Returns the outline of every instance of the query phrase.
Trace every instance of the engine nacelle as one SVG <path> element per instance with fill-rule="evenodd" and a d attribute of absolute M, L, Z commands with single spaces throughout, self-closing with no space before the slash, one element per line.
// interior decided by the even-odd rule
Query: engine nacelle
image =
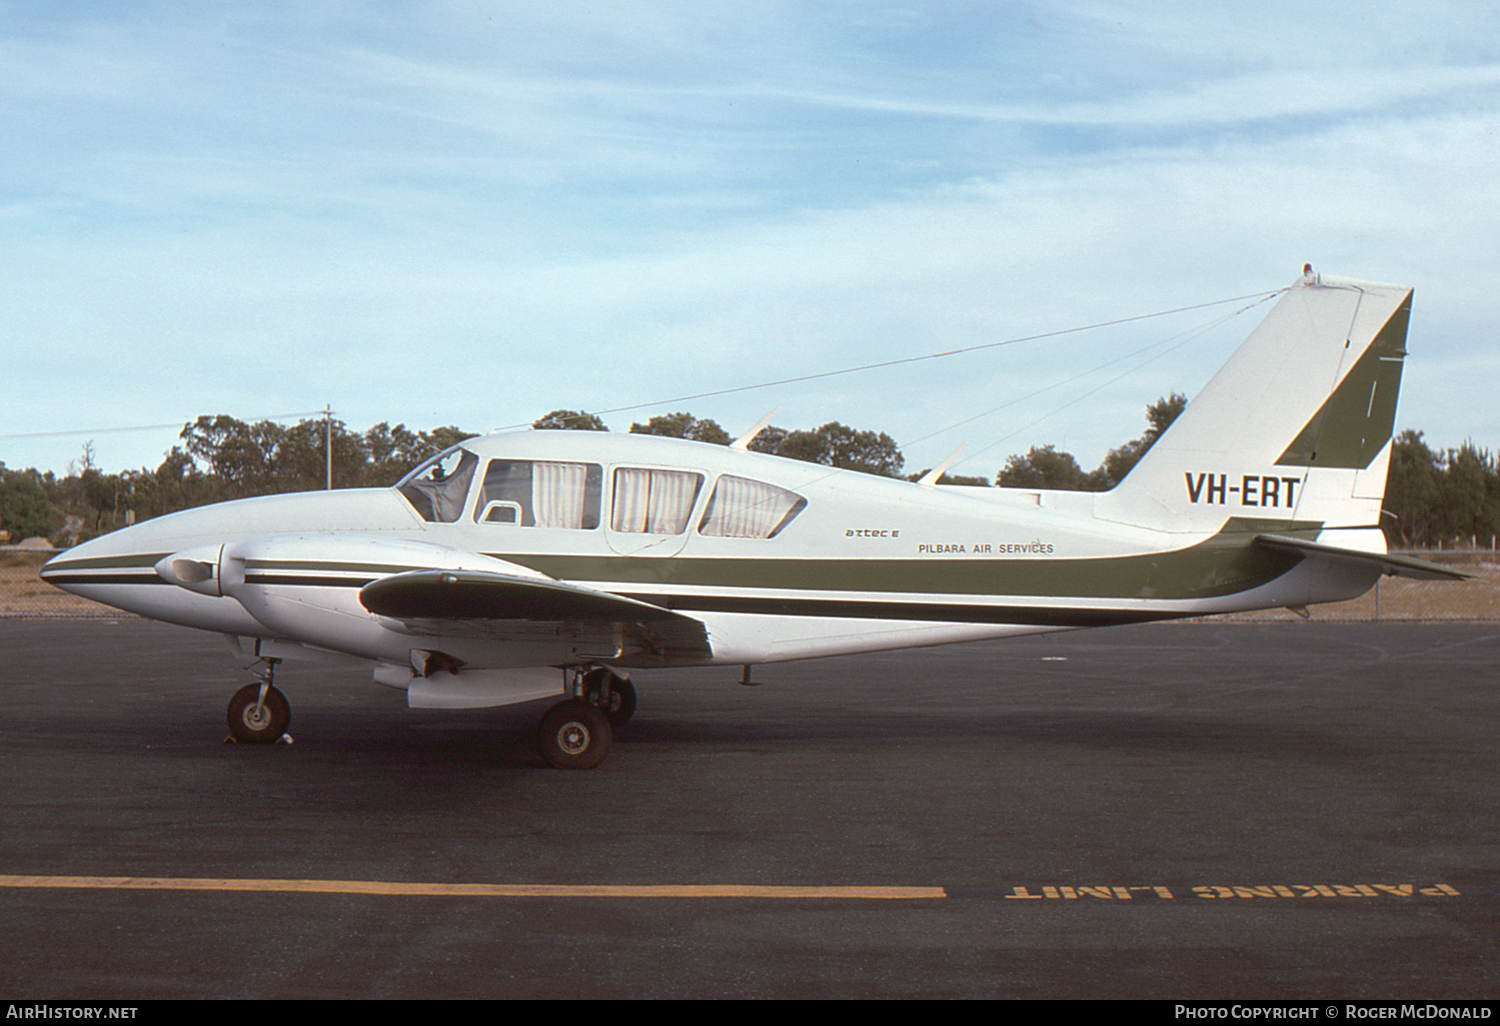
<path fill-rule="evenodd" d="M 393 629 L 359 603 L 359 589 L 373 580 L 418 569 L 479 570 L 549 580 L 533 570 L 479 554 L 426 543 L 367 536 L 313 533 L 265 537 L 224 545 L 215 574 L 194 580 L 209 562 L 204 550 L 189 550 L 166 558 L 158 564 L 158 573 L 191 590 L 214 588 L 234 599 L 273 636 L 324 649 L 397 664 L 407 662 L 413 640 L 410 635 Z"/>
<path fill-rule="evenodd" d="M 154 565 L 155 571 L 162 579 L 196 593 L 220 598 L 224 593 L 221 587 L 222 568 L 221 563 L 225 545 L 212 545 L 192 548 L 166 556 Z"/>

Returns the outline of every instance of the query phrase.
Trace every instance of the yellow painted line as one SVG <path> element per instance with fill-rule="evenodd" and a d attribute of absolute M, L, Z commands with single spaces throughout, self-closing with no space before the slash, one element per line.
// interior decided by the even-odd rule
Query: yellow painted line
<path fill-rule="evenodd" d="M 942 887 L 850 886 L 697 885 L 459 884 L 321 880 L 46 876 L 0 875 L 0 888 L 157 890 L 166 891 L 213 891 L 483 897 L 759 898 L 898 900 L 947 898 Z"/>

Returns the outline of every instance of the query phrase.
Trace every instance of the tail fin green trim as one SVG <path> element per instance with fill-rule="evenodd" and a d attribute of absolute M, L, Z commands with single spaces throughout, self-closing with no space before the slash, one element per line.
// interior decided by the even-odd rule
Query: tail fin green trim
<path fill-rule="evenodd" d="M 1410 291 L 1348 374 L 1277 460 L 1275 465 L 1357 469 L 1367 469 L 1392 437 L 1412 299 Z"/>

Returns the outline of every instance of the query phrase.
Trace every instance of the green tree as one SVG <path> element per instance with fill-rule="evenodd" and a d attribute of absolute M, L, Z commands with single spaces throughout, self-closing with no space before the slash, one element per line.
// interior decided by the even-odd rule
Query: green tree
<path fill-rule="evenodd" d="M 711 419 L 700 420 L 685 411 L 668 415 L 652 417 L 644 424 L 632 423 L 630 433 L 647 434 L 680 438 L 727 446 L 734 439 L 719 425 Z"/>
<path fill-rule="evenodd" d="M 138 510 L 137 516 L 141 519 L 220 501 L 225 497 L 224 483 L 217 478 L 200 470 L 194 458 L 180 447 L 174 446 L 151 476 L 153 481 L 145 488 L 150 504 Z"/>
<path fill-rule="evenodd" d="M 1174 392 L 1147 406 L 1146 414 L 1148 427 L 1144 435 L 1109 452 L 1095 474 L 1098 481 L 1105 482 L 1104 488 L 1111 488 L 1123 481 L 1126 475 L 1180 414 L 1187 404 L 1187 396 Z"/>
<path fill-rule="evenodd" d="M 469 432 L 452 425 L 432 429 L 432 431 L 419 433 L 422 444 L 427 447 L 427 453 L 420 458 L 425 459 L 432 455 L 442 452 L 467 439 L 478 436 L 476 432 Z"/>
<path fill-rule="evenodd" d="M 1433 544 L 1439 527 L 1438 520 L 1442 461 L 1440 455 L 1426 445 L 1421 432 L 1408 429 L 1400 434 L 1393 442 L 1383 502 L 1382 524 L 1389 544 L 1407 548 L 1422 548 Z"/>
<path fill-rule="evenodd" d="M 838 422 L 830 422 L 811 431 L 789 431 L 773 426 L 764 428 L 749 445 L 751 450 L 803 461 L 894 478 L 901 475 L 904 459 L 896 443 L 887 433 L 858 430 Z"/>
<path fill-rule="evenodd" d="M 981 487 L 991 487 L 992 483 L 988 478 L 981 476 L 955 475 L 944 473 L 938 477 L 935 483 L 941 485 L 947 485 Z M 927 468 L 921 472 L 907 476 L 907 480 L 918 481 L 929 472 L 931 468 Z"/>
<path fill-rule="evenodd" d="M 43 484 L 43 476 L 33 469 L 22 471 L 9 471 L 0 463 L 0 529 L 8 531 L 13 544 L 31 537 L 51 538 L 63 525 L 64 515 L 48 496 Z"/>
<path fill-rule="evenodd" d="M 138 521 L 196 506 L 261 494 L 322 489 L 326 486 L 328 442 L 331 427 L 334 487 L 389 486 L 423 460 L 473 435 L 451 425 L 420 433 L 382 423 L 359 435 L 340 422 L 314 418 L 287 428 L 269 421 L 249 423 L 221 415 L 200 417 L 184 426 L 181 435 L 184 445 L 174 446 L 157 468 L 107 474 L 96 469 L 90 444 L 63 479 L 29 470 L 17 477 L 0 464 L 0 497 L 15 525 L 0 524 L 14 534 L 43 531 L 56 542 L 65 523 L 72 524 L 67 541 L 83 540 Z"/>
<path fill-rule="evenodd" d="M 895 441 L 886 433 L 867 430 L 857 430 L 837 422 L 829 422 L 814 432 L 825 440 L 827 448 L 827 462 L 833 466 L 889 477 L 899 477 L 904 465 L 904 459 Z"/>
<path fill-rule="evenodd" d="M 1490 539 L 1500 533 L 1500 463 L 1492 453 L 1468 441 L 1456 449 L 1437 452 L 1426 444 L 1420 431 L 1406 430 L 1394 438 L 1383 502 L 1382 523 L 1390 545 L 1407 548 L 1430 548 L 1445 544 L 1467 544 L 1473 539 L 1487 545 Z"/>
<path fill-rule="evenodd" d="M 1156 441 L 1178 417 L 1187 404 L 1187 396 L 1173 392 L 1146 407 L 1147 429 L 1142 436 L 1110 451 L 1097 469 L 1091 472 L 1084 472 L 1071 454 L 1057 451 L 1053 445 L 1032 447 L 1026 455 L 1012 455 L 997 475 L 996 483 L 1001 486 L 1088 491 L 1105 491 L 1118 485 Z"/>
<path fill-rule="evenodd" d="M 367 461 L 365 483 L 371 486 L 393 484 L 421 461 L 423 444 L 418 435 L 399 423 L 393 428 L 386 422 L 382 421 L 367 430 L 363 437 L 363 446 Z"/>
<path fill-rule="evenodd" d="M 531 424 L 533 429 L 542 430 L 564 429 L 573 430 L 608 431 L 607 427 L 598 416 L 580 411 L 558 409 L 551 412 Z"/>
<path fill-rule="evenodd" d="M 441 427 L 428 432 L 414 432 L 401 423 L 392 428 L 386 421 L 367 429 L 361 440 L 367 462 L 364 471 L 364 486 L 378 487 L 391 485 L 428 458 L 474 435 L 454 426 Z"/>
<path fill-rule="evenodd" d="M 790 432 L 774 425 L 766 425 L 751 441 L 748 447 L 749 451 L 774 455 L 778 455 L 782 444 Z"/>
<path fill-rule="evenodd" d="M 274 491 L 311 491 L 327 487 L 329 479 L 329 449 L 332 448 L 332 482 L 335 487 L 351 487 L 362 485 L 367 459 L 361 437 L 349 432 L 341 420 L 301 420 L 281 431 L 275 445 L 271 470 Z"/>
<path fill-rule="evenodd" d="M 827 465 L 832 465 L 826 440 L 815 431 L 809 430 L 793 430 L 785 433 L 775 451 L 776 455 L 805 462 Z"/>
<path fill-rule="evenodd" d="M 1487 539 L 1500 530 L 1500 470 L 1491 452 L 1477 447 L 1470 439 L 1457 449 L 1448 450 L 1441 482 L 1442 537 L 1453 539 L 1462 545 L 1482 537 Z"/>
<path fill-rule="evenodd" d="M 228 497 L 278 492 L 274 475 L 276 449 L 286 429 L 265 419 L 252 425 L 224 414 L 213 417 L 203 416 L 185 426 L 180 435 L 187 453 L 208 465 L 209 471 L 222 482 Z"/>
<path fill-rule="evenodd" d="M 1034 446 L 1024 455 L 1012 455 L 997 476 L 996 484 L 1002 487 L 1010 487 L 1089 491 L 1101 490 L 1101 480 L 1083 471 L 1072 454 L 1057 451 L 1053 445 Z"/>

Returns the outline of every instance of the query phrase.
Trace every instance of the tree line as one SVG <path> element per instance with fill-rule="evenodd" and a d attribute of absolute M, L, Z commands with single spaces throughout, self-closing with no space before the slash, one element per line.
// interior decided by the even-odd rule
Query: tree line
<path fill-rule="evenodd" d="M 107 474 L 94 467 L 91 444 L 65 477 L 33 469 L 9 470 L 0 462 L 0 526 L 14 542 L 29 537 L 51 538 L 59 544 L 82 541 L 138 521 L 197 506 L 258 495 L 323 489 L 327 482 L 330 439 L 334 488 L 389 486 L 427 458 L 474 434 L 451 426 L 420 432 L 382 422 L 362 433 L 351 432 L 341 421 L 304 420 L 291 427 L 270 421 L 248 423 L 223 415 L 200 417 L 184 426 L 179 440 L 158 467 Z"/>
<path fill-rule="evenodd" d="M 41 536 L 65 545 L 177 510 L 254 495 L 323 489 L 328 481 L 331 449 L 333 488 L 389 486 L 431 456 L 474 434 L 451 425 L 421 432 L 383 422 L 359 433 L 337 420 L 311 419 L 288 426 L 269 421 L 249 423 L 220 415 L 202 416 L 185 425 L 176 444 L 157 468 L 106 474 L 94 466 L 91 444 L 66 476 L 0 467 L 0 528 L 12 541 Z M 1383 526 L 1392 545 L 1399 548 L 1488 547 L 1500 532 L 1500 459 L 1469 441 L 1455 449 L 1431 449 L 1418 431 L 1407 430 L 1395 439 L 1385 497 Z M 1186 405 L 1186 397 L 1173 392 L 1146 407 L 1146 432 L 1110 451 L 1097 469 L 1085 471 L 1073 455 L 1046 444 L 1009 457 L 993 478 L 942 475 L 940 484 L 1104 491 L 1118 484 Z M 751 450 L 864 473 L 916 481 L 924 472 L 904 474 L 905 459 L 895 441 L 885 432 L 857 429 L 835 421 L 808 430 L 766 426 L 751 442 Z M 734 437 L 714 421 L 679 412 L 631 424 L 629 431 L 728 445 Z M 609 430 L 596 415 L 560 408 L 533 422 L 533 429 Z"/>

